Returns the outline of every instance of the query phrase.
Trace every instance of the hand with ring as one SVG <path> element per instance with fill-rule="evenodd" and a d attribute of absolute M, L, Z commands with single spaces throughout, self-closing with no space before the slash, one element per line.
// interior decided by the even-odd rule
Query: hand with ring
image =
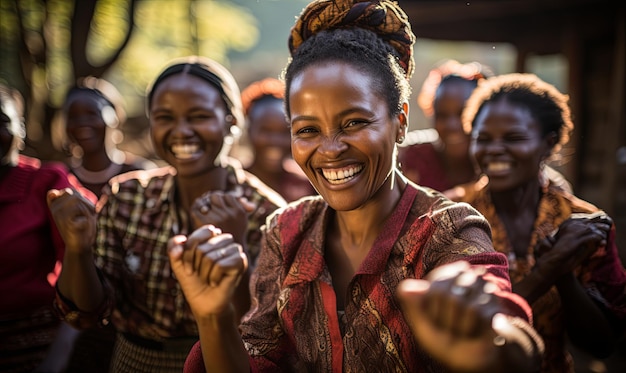
<path fill-rule="evenodd" d="M 243 197 L 239 196 L 235 193 L 219 191 L 208 191 L 196 199 L 192 205 L 190 213 L 194 229 L 209 224 L 219 227 L 223 232 L 232 234 L 236 241 L 243 245 L 245 240 L 245 236 L 247 229 L 247 218 L 249 213 L 252 212 L 255 206 L 249 202 Z"/>
<path fill-rule="evenodd" d="M 172 269 L 195 316 L 199 317 L 222 314 L 230 309 L 233 296 L 238 285 L 247 270 L 248 262 L 242 246 L 234 241 L 233 236 L 211 225 L 206 225 L 199 228 L 187 237 L 180 235 L 171 238 L 168 242 L 168 251 Z"/>

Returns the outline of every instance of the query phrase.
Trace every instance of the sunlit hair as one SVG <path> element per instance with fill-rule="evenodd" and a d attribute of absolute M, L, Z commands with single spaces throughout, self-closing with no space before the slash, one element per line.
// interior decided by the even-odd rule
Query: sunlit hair
<path fill-rule="evenodd" d="M 331 62 L 345 62 L 368 74 L 373 81 L 372 86 L 381 98 L 386 100 L 390 115 L 398 114 L 402 109 L 402 104 L 408 102 L 411 92 L 409 81 L 414 65 L 412 50 L 415 39 L 406 15 L 394 1 L 318 0 L 310 3 L 302 12 L 291 32 L 289 43 L 291 59 L 282 75 L 286 84 L 285 105 L 287 116 L 290 116 L 289 97 L 290 84 L 294 77 L 310 66 Z"/>
<path fill-rule="evenodd" d="M 241 96 L 244 113 L 247 116 L 254 105 L 262 100 L 271 98 L 283 101 L 285 90 L 284 82 L 275 78 L 266 78 L 252 83 L 242 90 Z"/>
<path fill-rule="evenodd" d="M 67 110 L 69 105 L 76 96 L 87 94 L 91 94 L 103 104 L 113 109 L 116 119 L 118 123 L 124 123 L 126 119 L 126 113 L 124 109 L 124 99 L 115 86 L 109 82 L 103 79 L 90 76 L 78 78 L 74 86 L 69 88 L 64 101 L 64 110 Z"/>
<path fill-rule="evenodd" d="M 505 100 L 510 103 L 522 106 L 528 109 L 535 120 L 540 124 L 543 138 L 553 132 L 557 135 L 559 140 L 552 149 L 553 154 L 559 151 L 562 146 L 569 140 L 569 135 L 574 127 L 571 117 L 571 113 L 568 104 L 569 96 L 560 92 L 556 87 L 542 80 L 538 76 L 531 74 L 511 73 L 513 74 L 504 74 L 481 81 L 468 100 L 462 115 L 463 126 L 466 133 L 471 133 L 476 119 L 486 104 Z"/>
<path fill-rule="evenodd" d="M 22 94 L 16 89 L 5 85 L 0 83 L 0 103 L 7 102 L 12 102 L 15 108 L 16 113 L 20 120 L 19 123 L 11 123 L 9 129 L 12 135 L 20 139 L 24 139 L 26 134 L 25 129 L 24 120 L 24 100 Z"/>
<path fill-rule="evenodd" d="M 438 89 L 442 86 L 450 82 L 467 82 L 471 84 L 475 87 L 480 80 L 494 76 L 491 68 L 476 61 L 465 63 L 461 63 L 455 60 L 449 59 L 437 64 L 428 74 L 422 85 L 417 99 L 417 103 L 426 117 L 430 117 L 434 115 L 434 103 Z"/>

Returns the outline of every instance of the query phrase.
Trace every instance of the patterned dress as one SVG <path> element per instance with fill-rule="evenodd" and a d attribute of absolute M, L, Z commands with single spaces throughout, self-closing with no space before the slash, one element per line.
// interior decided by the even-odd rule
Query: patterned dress
<path fill-rule="evenodd" d="M 505 257 L 492 249 L 487 221 L 468 205 L 452 203 L 438 193 L 410 184 L 406 188 L 397 206 L 385 223 L 381 233 L 350 283 L 344 312 L 338 312 L 330 273 L 324 259 L 326 228 L 334 212 L 321 197 L 311 197 L 292 204 L 271 217 L 264 232 L 263 248 L 253 278 L 253 307 L 240 326 L 245 346 L 249 354 L 252 372 L 364 372 L 374 370 L 378 372 L 440 372 L 444 369 L 420 348 L 403 316 L 394 292 L 399 282 L 408 278 L 423 278 L 435 267 L 461 259 L 487 267 L 488 273 L 505 292 L 497 292 L 510 314 L 529 320 L 530 314 L 526 303 L 510 291 Z M 184 372 L 204 372 L 200 347 L 196 344 L 188 357 Z"/>
<path fill-rule="evenodd" d="M 488 184 L 484 179 L 476 183 L 464 185 L 461 201 L 468 202 L 484 215 L 491 225 L 494 249 L 505 254 L 509 259 L 511 283 L 515 284 L 527 276 L 535 264 L 534 249 L 536 243 L 554 232 L 562 222 L 569 218 L 572 213 L 590 213 L 599 211 L 598 208 L 572 195 L 550 181 L 545 183 L 526 258 L 516 257 L 504 225 L 498 216 L 489 194 Z M 574 272 L 591 297 L 613 314 L 621 324 L 626 320 L 626 273 L 620 260 L 615 242 L 615 226 L 611 229 L 606 247 L 601 247 L 584 263 Z M 532 304 L 535 328 L 545 341 L 545 353 L 541 372 L 574 372 L 572 357 L 566 349 L 566 335 L 562 304 L 556 287 L 552 287 L 548 292 Z"/>

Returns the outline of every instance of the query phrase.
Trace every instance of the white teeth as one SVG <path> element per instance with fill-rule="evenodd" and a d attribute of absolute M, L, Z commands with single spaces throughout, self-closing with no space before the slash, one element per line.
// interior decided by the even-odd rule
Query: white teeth
<path fill-rule="evenodd" d="M 360 165 L 358 166 L 351 167 L 347 169 L 337 171 L 333 170 L 327 170 L 323 169 L 322 171 L 325 178 L 332 184 L 339 184 L 344 183 L 352 179 L 354 175 L 360 172 L 364 167 Z"/>
<path fill-rule="evenodd" d="M 487 165 L 487 171 L 494 172 L 506 171 L 510 169 L 512 165 L 508 162 L 492 162 Z"/>
<path fill-rule="evenodd" d="M 195 153 L 199 151 L 199 147 L 198 144 L 176 144 L 171 146 L 171 150 L 174 155 L 177 159 L 188 159 L 192 157 Z"/>

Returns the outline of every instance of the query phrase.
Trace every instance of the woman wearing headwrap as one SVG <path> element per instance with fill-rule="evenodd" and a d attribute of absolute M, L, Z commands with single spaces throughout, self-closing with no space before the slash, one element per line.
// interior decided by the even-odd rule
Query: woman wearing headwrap
<path fill-rule="evenodd" d="M 279 195 L 248 173 L 226 155 L 243 123 L 240 93 L 235 80 L 225 68 L 214 61 L 199 57 L 187 57 L 173 62 L 155 80 L 147 93 L 147 108 L 152 139 L 156 153 L 171 166 L 145 171 L 135 171 L 115 177 L 105 188 L 96 210 L 68 190 L 53 190 L 48 193 L 48 203 L 66 244 L 66 251 L 57 289 L 56 308 L 65 320 L 78 328 L 96 327 L 113 323 L 118 332 L 110 372 L 180 372 L 189 350 L 198 339 L 197 325 L 168 261 L 166 248 L 168 239 L 175 235 L 186 235 L 206 224 L 212 224 L 228 234 L 248 254 L 252 265 L 258 253 L 260 242 L 260 227 L 268 214 L 286 203 Z M 250 300 L 246 273 L 241 273 L 243 279 L 235 293 L 237 308 L 243 312 L 248 308 Z"/>
<path fill-rule="evenodd" d="M 505 256 L 492 250 L 487 221 L 467 204 L 457 204 L 406 180 L 396 169 L 395 151 L 406 131 L 413 42 L 414 38 L 407 18 L 395 2 L 317 1 L 307 6 L 299 18 L 290 39 L 292 58 L 285 72 L 287 116 L 290 120 L 293 157 L 321 195 L 298 200 L 272 215 L 263 229 L 262 249 L 251 282 L 252 308 L 239 325 L 231 297 L 246 266 L 244 250 L 232 245 L 232 238 L 211 227 L 202 227 L 188 236 L 175 236 L 169 241 L 170 261 L 200 328 L 200 342 L 191 350 L 184 372 L 434 372 L 445 371 L 504 372 L 529 371 L 537 362 L 542 343 L 529 324 L 528 304 L 511 292 Z"/>

